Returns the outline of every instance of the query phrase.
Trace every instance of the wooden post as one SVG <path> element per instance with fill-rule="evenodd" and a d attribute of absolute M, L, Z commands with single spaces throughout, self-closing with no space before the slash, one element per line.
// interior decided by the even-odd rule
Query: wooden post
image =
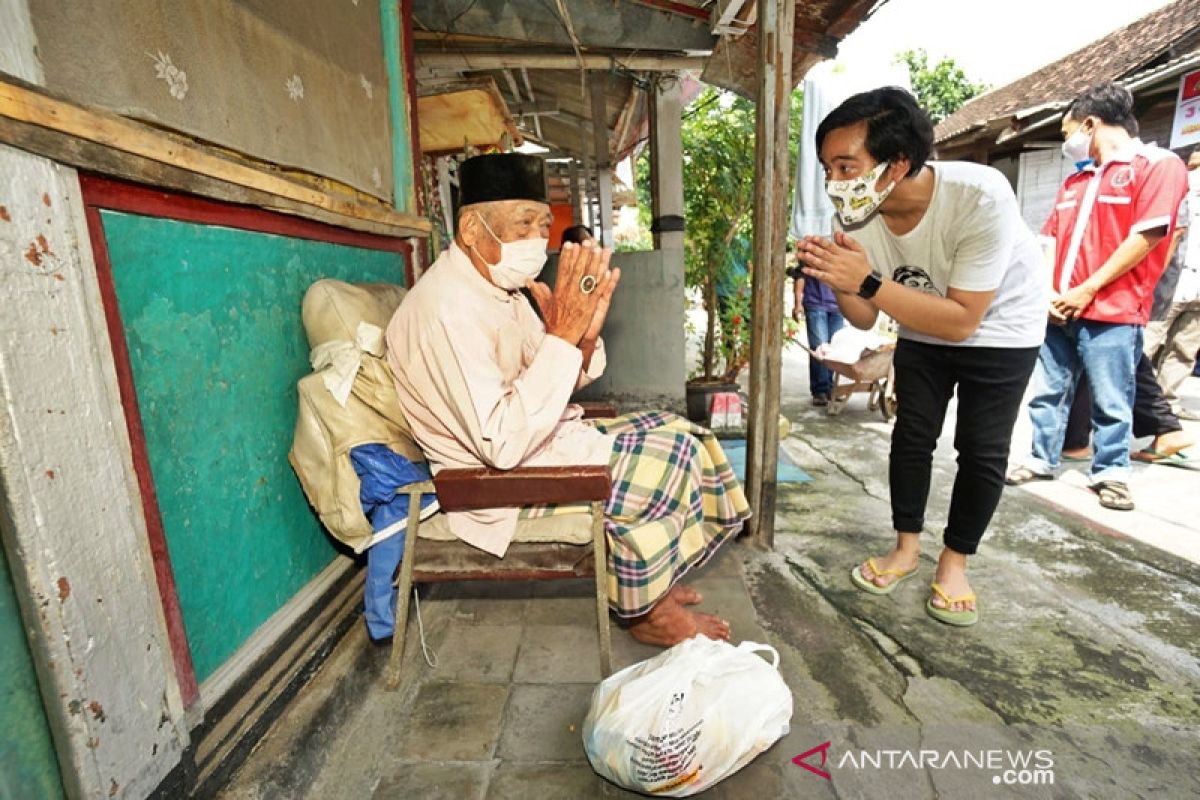
<path fill-rule="evenodd" d="M 759 5 L 759 73 L 756 121 L 756 146 L 752 336 L 750 368 L 750 405 L 748 423 L 747 484 L 755 542 L 767 548 L 773 547 L 775 515 L 783 308 L 785 227 L 789 170 L 787 149 L 790 105 L 795 0 L 766 0 Z"/>
<path fill-rule="evenodd" d="M 569 172 L 570 194 L 569 194 L 572 211 L 573 224 L 581 224 L 583 218 L 580 185 L 580 176 L 579 161 L 576 159 L 571 159 L 569 166 Z"/>
<path fill-rule="evenodd" d="M 591 110 L 597 177 L 597 193 L 599 208 L 595 235 L 602 245 L 611 247 L 613 243 L 612 174 L 611 153 L 608 136 L 607 109 L 607 73 L 596 71 L 589 74 Z"/>
<path fill-rule="evenodd" d="M 655 248 L 661 250 L 683 250 L 684 234 L 683 230 L 659 231 L 657 223 L 665 217 L 684 217 L 682 169 L 682 144 L 681 131 L 682 109 L 680 84 L 677 74 L 663 74 L 655 83 L 648 101 L 649 110 L 652 216 L 656 223 L 654 236 Z"/>

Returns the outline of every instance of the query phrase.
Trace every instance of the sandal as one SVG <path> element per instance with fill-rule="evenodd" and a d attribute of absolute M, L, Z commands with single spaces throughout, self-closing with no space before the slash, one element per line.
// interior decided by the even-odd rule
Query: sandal
<path fill-rule="evenodd" d="M 856 587 L 865 592 L 876 595 L 885 595 L 890 593 L 903 581 L 917 572 L 917 566 L 910 570 L 890 569 L 882 570 L 877 567 L 873 558 L 868 558 L 866 562 L 876 577 L 897 576 L 894 580 L 881 587 L 872 580 L 867 579 L 861 572 L 861 565 L 856 565 L 850 572 L 851 581 Z"/>
<path fill-rule="evenodd" d="M 1018 486 L 1036 480 L 1052 480 L 1054 476 L 1051 474 L 1044 474 L 1035 472 L 1028 467 L 1022 466 L 1015 469 L 1005 477 L 1005 484 L 1011 486 Z"/>
<path fill-rule="evenodd" d="M 1099 501 L 1101 506 L 1109 509 L 1126 511 L 1134 509 L 1134 504 L 1127 485 L 1121 481 L 1105 480 L 1092 485 L 1090 489 L 1099 495 Z"/>
<path fill-rule="evenodd" d="M 967 627 L 976 624 L 979 618 L 978 609 L 971 609 L 953 610 L 949 607 L 958 602 L 976 601 L 976 595 L 972 593 L 956 597 L 950 597 L 936 581 L 930 586 L 934 593 L 945 603 L 947 607 L 942 607 L 934 605 L 931 597 L 926 604 L 926 611 L 932 618 L 943 623 L 959 627 Z"/>
<path fill-rule="evenodd" d="M 1131 454 L 1132 459 L 1146 463 L 1180 467 L 1187 469 L 1197 469 L 1197 465 L 1193 463 L 1189 455 L 1182 451 L 1168 452 L 1161 452 L 1149 447 Z"/>

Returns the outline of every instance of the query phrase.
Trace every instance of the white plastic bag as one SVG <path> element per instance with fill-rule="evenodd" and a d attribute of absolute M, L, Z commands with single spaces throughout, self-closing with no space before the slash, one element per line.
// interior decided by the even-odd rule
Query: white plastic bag
<path fill-rule="evenodd" d="M 655 657 L 618 672 L 597 685 L 583 730 L 584 745 L 590 763 L 600 775 L 624 788 L 665 797 L 686 797 L 704 790 L 737 771 L 787 732 L 793 708 L 791 692 L 778 673 L 778 652 L 771 646 L 747 641 L 737 646 L 696 635 Z M 760 651 L 771 654 L 770 662 L 755 654 Z"/>

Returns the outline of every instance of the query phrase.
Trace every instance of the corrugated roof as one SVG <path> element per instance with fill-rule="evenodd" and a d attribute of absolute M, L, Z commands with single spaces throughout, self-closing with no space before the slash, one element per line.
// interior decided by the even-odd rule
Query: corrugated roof
<path fill-rule="evenodd" d="M 935 127 L 935 139 L 939 143 L 998 119 L 1002 119 L 1035 105 L 1066 103 L 1090 85 L 1124 77 L 1159 58 L 1174 43 L 1184 40 L 1200 30 L 1200 0 L 1177 0 L 1030 74 L 972 100 Z"/>

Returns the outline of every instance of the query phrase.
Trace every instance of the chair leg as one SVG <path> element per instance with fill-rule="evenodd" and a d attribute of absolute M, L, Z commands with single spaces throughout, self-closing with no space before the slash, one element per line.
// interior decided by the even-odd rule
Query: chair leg
<path fill-rule="evenodd" d="M 591 505 L 595 578 L 600 660 L 602 678 L 608 677 L 612 671 L 612 651 L 607 589 L 607 542 L 604 526 L 604 503 L 594 500 Z"/>
<path fill-rule="evenodd" d="M 385 687 L 389 692 L 398 689 L 405 642 L 409 603 L 413 589 L 412 580 L 420 522 L 422 492 L 420 487 L 429 486 L 428 491 L 432 491 L 432 486 L 425 481 L 409 492 L 409 510 L 406 531 L 406 540 L 401 565 L 393 640 L 388 664 L 385 675 Z"/>

